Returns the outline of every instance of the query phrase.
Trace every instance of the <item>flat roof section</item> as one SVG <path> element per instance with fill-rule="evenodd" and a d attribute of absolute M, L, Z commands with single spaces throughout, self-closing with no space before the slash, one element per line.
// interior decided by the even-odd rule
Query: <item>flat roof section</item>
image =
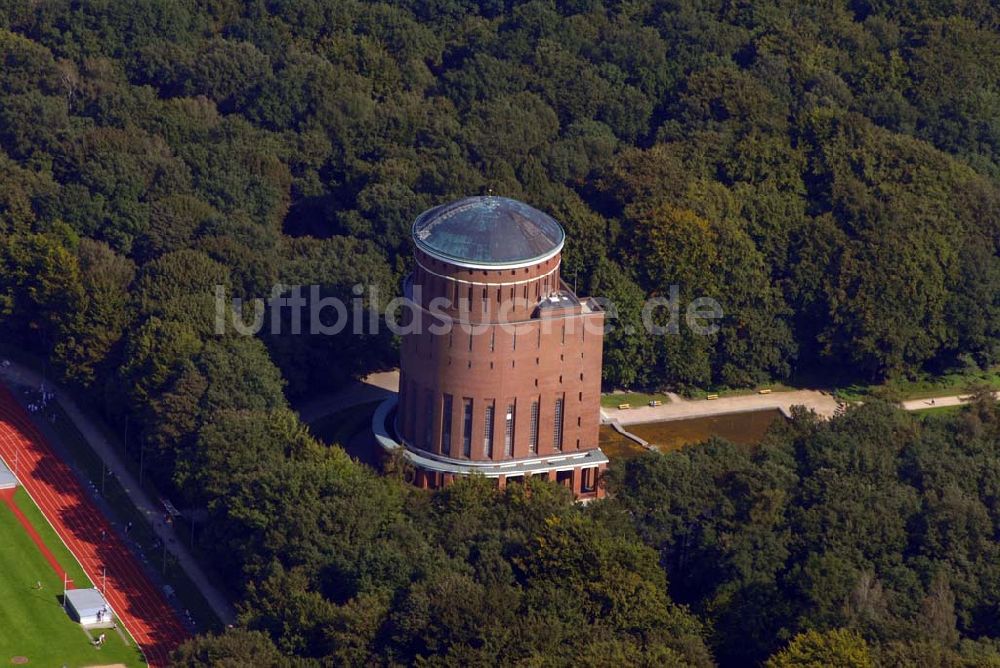
<path fill-rule="evenodd" d="M 100 591 L 95 588 L 88 588 L 84 589 L 70 589 L 65 592 L 66 602 L 72 609 L 75 618 L 82 623 L 86 623 L 101 613 L 107 614 L 111 612 L 111 608 Z"/>

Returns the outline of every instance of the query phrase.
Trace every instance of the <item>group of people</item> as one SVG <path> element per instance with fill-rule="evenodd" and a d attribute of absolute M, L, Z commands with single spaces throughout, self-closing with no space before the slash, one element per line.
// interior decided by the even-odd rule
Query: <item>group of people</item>
<path fill-rule="evenodd" d="M 96 615 L 97 623 L 100 624 L 108 620 L 110 612 L 106 606 L 99 610 Z M 94 641 L 95 647 L 99 648 L 103 646 L 106 640 L 106 634 L 101 632 Z M 116 624 L 113 628 L 117 628 Z"/>
<path fill-rule="evenodd" d="M 46 389 L 44 385 L 40 388 L 40 399 L 27 405 L 29 412 L 36 413 L 46 408 L 49 402 L 55 398 L 55 393 Z"/>

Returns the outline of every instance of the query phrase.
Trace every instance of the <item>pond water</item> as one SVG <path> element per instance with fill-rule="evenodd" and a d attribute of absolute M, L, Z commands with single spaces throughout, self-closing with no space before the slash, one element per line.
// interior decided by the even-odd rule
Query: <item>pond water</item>
<path fill-rule="evenodd" d="M 714 416 L 628 425 L 627 430 L 654 445 L 661 451 L 675 450 L 685 445 L 702 442 L 713 436 L 724 438 L 738 444 L 750 445 L 758 443 L 776 420 L 784 418 L 779 410 L 763 410 Z M 630 458 L 641 454 L 646 450 L 637 444 L 614 431 L 610 426 L 602 425 L 600 429 L 600 447 L 612 459 Z"/>

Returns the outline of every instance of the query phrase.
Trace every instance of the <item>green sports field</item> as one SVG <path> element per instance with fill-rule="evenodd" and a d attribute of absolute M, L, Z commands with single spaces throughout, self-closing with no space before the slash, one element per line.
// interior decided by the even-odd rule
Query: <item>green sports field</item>
<path fill-rule="evenodd" d="M 30 666 L 79 668 L 85 666 L 120 664 L 131 666 L 145 666 L 131 638 L 123 639 L 118 632 L 106 630 L 106 644 L 100 649 L 95 648 L 82 628 L 65 614 L 60 603 L 63 583 L 8 507 L 0 501 L 0 665 L 10 665 L 13 657 L 26 657 Z M 80 567 L 24 491 L 18 488 L 14 501 L 31 522 L 60 564 L 79 587 L 91 586 Z M 42 589 L 35 588 L 38 581 L 42 583 Z"/>

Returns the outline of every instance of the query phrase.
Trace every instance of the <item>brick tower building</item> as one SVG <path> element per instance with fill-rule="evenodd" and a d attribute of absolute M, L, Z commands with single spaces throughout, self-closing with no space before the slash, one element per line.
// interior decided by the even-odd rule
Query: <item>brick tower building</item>
<path fill-rule="evenodd" d="M 523 203 L 502 197 L 486 196 L 461 199 L 426 211 L 414 221 L 415 265 L 403 288 L 413 307 L 402 338 L 400 388 L 392 439 L 416 469 L 416 484 L 438 488 L 458 476 L 480 473 L 504 486 L 530 475 L 543 476 L 570 487 L 579 499 L 603 496 L 598 480 L 608 461 L 598 446 L 599 411 L 604 313 L 593 300 L 578 298 L 560 278 L 560 262 L 565 233 L 553 218 Z"/>

